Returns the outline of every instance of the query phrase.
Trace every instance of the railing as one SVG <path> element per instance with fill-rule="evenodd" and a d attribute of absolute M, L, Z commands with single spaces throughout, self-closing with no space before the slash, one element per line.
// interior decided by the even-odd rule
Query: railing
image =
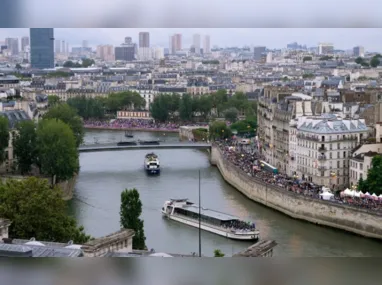
<path fill-rule="evenodd" d="M 321 151 L 327 151 L 327 148 L 325 147 L 319 147 L 318 150 Z"/>
<path fill-rule="evenodd" d="M 326 160 L 327 159 L 325 155 L 320 155 L 322 156 L 318 156 L 318 160 Z"/>

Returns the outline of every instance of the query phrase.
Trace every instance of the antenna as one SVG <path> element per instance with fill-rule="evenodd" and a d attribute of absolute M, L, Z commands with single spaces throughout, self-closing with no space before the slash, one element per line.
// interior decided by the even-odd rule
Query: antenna
<path fill-rule="evenodd" d="M 201 257 L 201 183 L 200 168 L 199 170 L 199 200 L 199 257 Z"/>

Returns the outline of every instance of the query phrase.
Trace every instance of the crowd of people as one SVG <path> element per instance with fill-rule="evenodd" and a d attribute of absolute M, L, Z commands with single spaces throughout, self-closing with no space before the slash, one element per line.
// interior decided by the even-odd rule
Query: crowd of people
<path fill-rule="evenodd" d="M 118 119 L 114 120 L 84 120 L 84 127 L 92 128 L 115 129 L 141 130 L 162 131 L 178 131 L 180 124 L 178 123 L 171 123 L 173 122 L 163 123 L 155 122 L 154 120 L 146 119 Z M 194 126 L 196 125 L 191 123 L 189 124 L 181 124 L 184 125 Z"/>
<path fill-rule="evenodd" d="M 230 222 L 223 224 L 223 228 L 233 231 L 237 232 L 238 231 L 243 232 L 247 232 L 254 231 L 256 228 L 255 224 L 250 222 L 238 221 L 230 221 Z"/>
<path fill-rule="evenodd" d="M 323 187 L 304 181 L 298 180 L 295 178 L 282 174 L 276 174 L 263 168 L 261 161 L 265 161 L 264 157 L 260 154 L 255 143 L 248 146 L 242 146 L 238 140 L 229 139 L 217 141 L 215 143 L 219 148 L 223 155 L 223 157 L 242 170 L 249 176 L 268 184 L 277 186 L 281 189 L 314 198 L 320 199 L 320 192 Z M 338 203 L 350 205 L 357 207 L 379 211 L 382 211 L 382 200 L 375 200 L 369 197 L 342 197 L 339 195 L 334 195 L 333 199 L 327 202 L 334 203 Z"/>

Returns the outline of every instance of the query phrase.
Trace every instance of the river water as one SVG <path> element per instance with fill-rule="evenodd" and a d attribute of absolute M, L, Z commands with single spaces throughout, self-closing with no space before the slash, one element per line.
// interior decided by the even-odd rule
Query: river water
<path fill-rule="evenodd" d="M 364 256 L 382 256 L 382 243 L 337 230 L 318 226 L 296 220 L 249 200 L 223 180 L 217 168 L 209 164 L 208 153 L 198 150 L 155 150 L 161 161 L 162 172 L 160 176 L 147 176 L 143 169 L 143 162 L 146 150 L 134 150 L 87 153 L 80 154 L 80 163 L 81 169 L 75 189 L 75 197 L 70 203 L 70 211 L 85 228 L 86 232 L 95 237 L 99 237 L 117 231 L 119 226 L 120 193 L 125 189 L 135 188 L 139 191 L 143 205 L 143 219 L 148 248 L 154 248 L 157 252 L 184 253 L 198 252 L 198 229 L 161 218 L 160 210 L 165 200 L 172 198 L 187 198 L 198 203 L 198 171 L 201 170 L 201 196 L 202 206 L 235 215 L 245 220 L 255 221 L 262 239 L 274 239 L 278 244 L 274 251 L 275 256 L 289 257 Z M 219 249 L 229 256 L 251 245 L 249 242 L 234 241 L 202 231 L 202 253 L 206 256 L 212 256 L 215 249 Z M 123 131 L 86 131 L 85 144 L 118 142 L 125 139 Z M 159 138 L 168 142 L 178 142 L 178 135 L 169 133 L 134 132 L 134 139 L 155 139 Z"/>

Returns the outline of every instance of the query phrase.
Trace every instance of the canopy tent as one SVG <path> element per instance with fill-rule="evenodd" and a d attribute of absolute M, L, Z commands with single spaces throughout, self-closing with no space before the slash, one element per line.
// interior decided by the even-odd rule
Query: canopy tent
<path fill-rule="evenodd" d="M 346 190 L 342 193 L 346 196 L 354 196 L 351 190 L 347 188 L 348 189 L 344 189 Z"/>
<path fill-rule="evenodd" d="M 381 194 L 378 196 L 380 201 L 381 199 L 382 201 L 382 194 Z"/>
<path fill-rule="evenodd" d="M 329 192 L 324 192 L 320 194 L 319 193 L 320 197 L 322 197 L 323 200 L 329 200 L 335 195 Z"/>
<path fill-rule="evenodd" d="M 378 200 L 378 196 L 374 193 L 370 196 L 375 200 Z"/>
<path fill-rule="evenodd" d="M 355 191 L 354 197 L 361 197 L 361 193 L 363 192 L 359 191 L 360 192 Z"/>
<path fill-rule="evenodd" d="M 370 196 L 370 194 L 371 193 L 367 192 L 366 191 L 365 196 Z"/>

